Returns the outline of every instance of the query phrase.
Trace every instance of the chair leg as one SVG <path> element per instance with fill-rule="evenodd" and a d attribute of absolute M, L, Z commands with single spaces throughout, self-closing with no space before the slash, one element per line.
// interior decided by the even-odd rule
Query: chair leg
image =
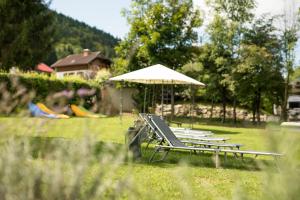
<path fill-rule="evenodd" d="M 154 159 L 154 158 L 156 154 L 157 153 L 162 149 L 160 147 L 156 147 L 155 151 L 154 151 L 149 160 L 149 163 L 153 162 L 157 162 L 162 161 L 166 158 L 170 150 L 171 149 L 165 149 L 164 152 L 165 150 L 164 154 L 161 159 L 155 160 Z"/>
<path fill-rule="evenodd" d="M 166 150 L 164 155 L 163 155 L 162 159 L 158 160 L 161 161 L 163 161 L 167 156 L 170 150 L 168 150 L 170 149 Z"/>
<path fill-rule="evenodd" d="M 154 139 L 150 138 L 147 143 L 146 147 L 146 151 L 147 150 L 150 144 Z"/>
<path fill-rule="evenodd" d="M 219 168 L 220 166 L 219 153 L 219 151 L 216 151 L 215 153 L 216 159 L 215 157 L 215 162 L 216 168 Z"/>
<path fill-rule="evenodd" d="M 154 158 L 156 154 L 160 149 L 161 148 L 155 148 L 155 149 L 151 156 L 149 160 L 149 163 L 151 163 Z"/>

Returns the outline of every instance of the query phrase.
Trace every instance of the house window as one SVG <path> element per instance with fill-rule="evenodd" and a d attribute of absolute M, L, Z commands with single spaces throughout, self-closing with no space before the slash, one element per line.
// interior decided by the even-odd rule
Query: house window
<path fill-rule="evenodd" d="M 289 108 L 292 109 L 296 108 L 300 108 L 300 102 L 290 102 L 289 104 Z"/>

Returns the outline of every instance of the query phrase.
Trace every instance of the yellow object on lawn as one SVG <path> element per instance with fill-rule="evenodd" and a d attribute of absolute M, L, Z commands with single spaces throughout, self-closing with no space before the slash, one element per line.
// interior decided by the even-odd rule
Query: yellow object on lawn
<path fill-rule="evenodd" d="M 103 117 L 100 115 L 94 114 L 82 107 L 74 105 L 73 103 L 71 106 L 71 109 L 76 116 L 81 117 L 97 118 Z"/>
<path fill-rule="evenodd" d="M 42 103 L 37 103 L 36 105 L 44 112 L 48 114 L 52 114 L 57 116 L 57 118 L 66 119 L 70 118 L 68 115 L 60 114 L 55 113 L 54 111 L 50 109 L 45 105 Z"/>

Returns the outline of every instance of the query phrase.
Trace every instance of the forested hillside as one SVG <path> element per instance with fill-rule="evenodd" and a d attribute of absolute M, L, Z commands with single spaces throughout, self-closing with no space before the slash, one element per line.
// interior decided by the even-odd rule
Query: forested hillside
<path fill-rule="evenodd" d="M 55 42 L 53 51 L 47 61 L 48 64 L 52 64 L 54 62 L 58 59 L 70 54 L 77 53 L 81 52 L 83 49 L 87 48 L 93 51 L 101 51 L 106 56 L 110 58 L 115 55 L 114 48 L 119 40 L 110 34 L 91 26 L 67 16 L 54 12 L 53 13 L 54 17 L 55 35 Z"/>

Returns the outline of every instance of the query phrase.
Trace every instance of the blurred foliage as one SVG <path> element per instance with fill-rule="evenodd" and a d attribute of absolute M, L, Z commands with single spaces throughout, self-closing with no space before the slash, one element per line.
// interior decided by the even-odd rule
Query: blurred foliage
<path fill-rule="evenodd" d="M 39 137 L 10 138 L 0 146 L 0 199 L 5 200 L 20 200 L 24 199 L 33 200 L 59 200 L 88 199 L 92 200 L 101 199 L 121 199 L 125 197 L 132 199 L 139 199 L 139 194 L 133 185 L 130 174 L 126 173 L 114 181 L 115 172 L 121 168 L 126 158 L 126 152 L 123 146 L 120 147 L 112 144 L 106 144 L 94 142 L 95 140 L 87 137 L 75 141 L 62 139 L 50 139 Z"/>
<path fill-rule="evenodd" d="M 300 78 L 300 67 L 298 66 L 294 71 L 291 78 L 291 81 L 293 81 Z"/>
<path fill-rule="evenodd" d="M 16 0 L 1 0 L 0 3 L 0 55 L 0 68 L 8 70 L 10 68 L 14 66 L 23 66 L 24 70 L 32 69 L 37 64 L 47 58 L 48 54 L 53 47 L 54 41 L 53 35 L 55 35 L 55 28 L 53 22 L 54 17 L 52 12 L 48 8 L 49 1 L 45 0 L 26 0 L 22 1 Z"/>
<path fill-rule="evenodd" d="M 68 77 L 64 79 L 57 79 L 55 75 L 51 76 L 35 73 L 23 73 L 11 74 L 0 72 L 0 92 L 1 107 L 5 110 L 0 110 L 2 114 L 10 114 L 18 111 L 18 109 L 26 107 L 29 101 L 38 102 L 42 102 L 49 101 L 55 103 L 66 105 L 73 103 L 77 104 L 83 100 L 84 100 L 85 106 L 89 107 L 92 106 L 85 103 L 92 102 L 90 98 L 94 98 L 101 99 L 101 90 L 100 92 L 101 84 L 91 81 L 87 82 L 79 77 Z M 83 98 L 76 93 L 80 89 L 95 90 L 95 94 L 91 97 L 87 97 Z M 3 105 L 6 103 L 8 105 Z"/>

